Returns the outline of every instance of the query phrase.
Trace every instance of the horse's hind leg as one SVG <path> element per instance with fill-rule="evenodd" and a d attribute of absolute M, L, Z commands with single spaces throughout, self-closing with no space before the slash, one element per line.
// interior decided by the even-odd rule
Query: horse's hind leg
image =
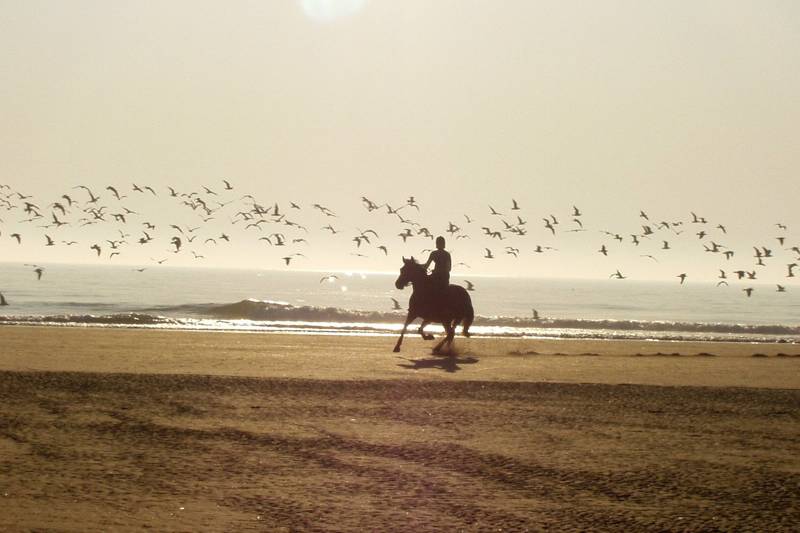
<path fill-rule="evenodd" d="M 423 331 L 425 326 L 429 324 L 431 322 L 428 320 L 423 320 L 421 325 L 420 326 L 418 331 L 424 340 L 434 340 L 435 337 L 431 334 L 430 333 L 426 333 Z"/>

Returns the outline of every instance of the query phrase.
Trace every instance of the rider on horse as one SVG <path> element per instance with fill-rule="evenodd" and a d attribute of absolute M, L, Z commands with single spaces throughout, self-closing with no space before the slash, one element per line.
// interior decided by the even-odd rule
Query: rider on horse
<path fill-rule="evenodd" d="M 424 267 L 427 270 L 431 263 L 435 265 L 430 277 L 433 286 L 439 295 L 444 295 L 449 285 L 449 281 L 451 266 L 451 258 L 450 253 L 445 250 L 445 238 L 439 235 L 436 239 L 436 250 L 432 251 Z"/>

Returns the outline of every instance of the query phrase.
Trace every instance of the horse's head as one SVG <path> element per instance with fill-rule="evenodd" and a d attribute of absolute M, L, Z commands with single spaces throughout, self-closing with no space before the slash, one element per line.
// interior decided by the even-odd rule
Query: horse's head
<path fill-rule="evenodd" d="M 412 256 L 409 260 L 403 257 L 403 266 L 400 270 L 400 274 L 395 283 L 396 288 L 400 290 L 404 289 L 409 283 L 413 283 L 421 278 L 419 277 L 425 275 L 423 266 L 417 263 Z"/>

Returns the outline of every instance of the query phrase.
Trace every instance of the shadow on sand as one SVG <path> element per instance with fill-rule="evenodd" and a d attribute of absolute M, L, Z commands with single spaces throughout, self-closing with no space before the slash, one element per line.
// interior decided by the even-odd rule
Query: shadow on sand
<path fill-rule="evenodd" d="M 407 363 L 399 363 L 400 367 L 413 370 L 426 369 L 440 369 L 447 372 L 452 373 L 462 370 L 461 365 L 478 363 L 479 359 L 471 356 L 467 356 L 463 357 L 455 354 L 427 359 L 406 359 Z"/>

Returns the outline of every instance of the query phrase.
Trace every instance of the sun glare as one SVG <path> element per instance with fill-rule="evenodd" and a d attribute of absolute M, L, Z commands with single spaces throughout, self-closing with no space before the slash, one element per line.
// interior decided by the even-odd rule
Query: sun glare
<path fill-rule="evenodd" d="M 331 22 L 336 20 L 354 15 L 362 9 L 368 0 L 299 0 L 305 14 L 314 20 L 322 22 Z"/>

